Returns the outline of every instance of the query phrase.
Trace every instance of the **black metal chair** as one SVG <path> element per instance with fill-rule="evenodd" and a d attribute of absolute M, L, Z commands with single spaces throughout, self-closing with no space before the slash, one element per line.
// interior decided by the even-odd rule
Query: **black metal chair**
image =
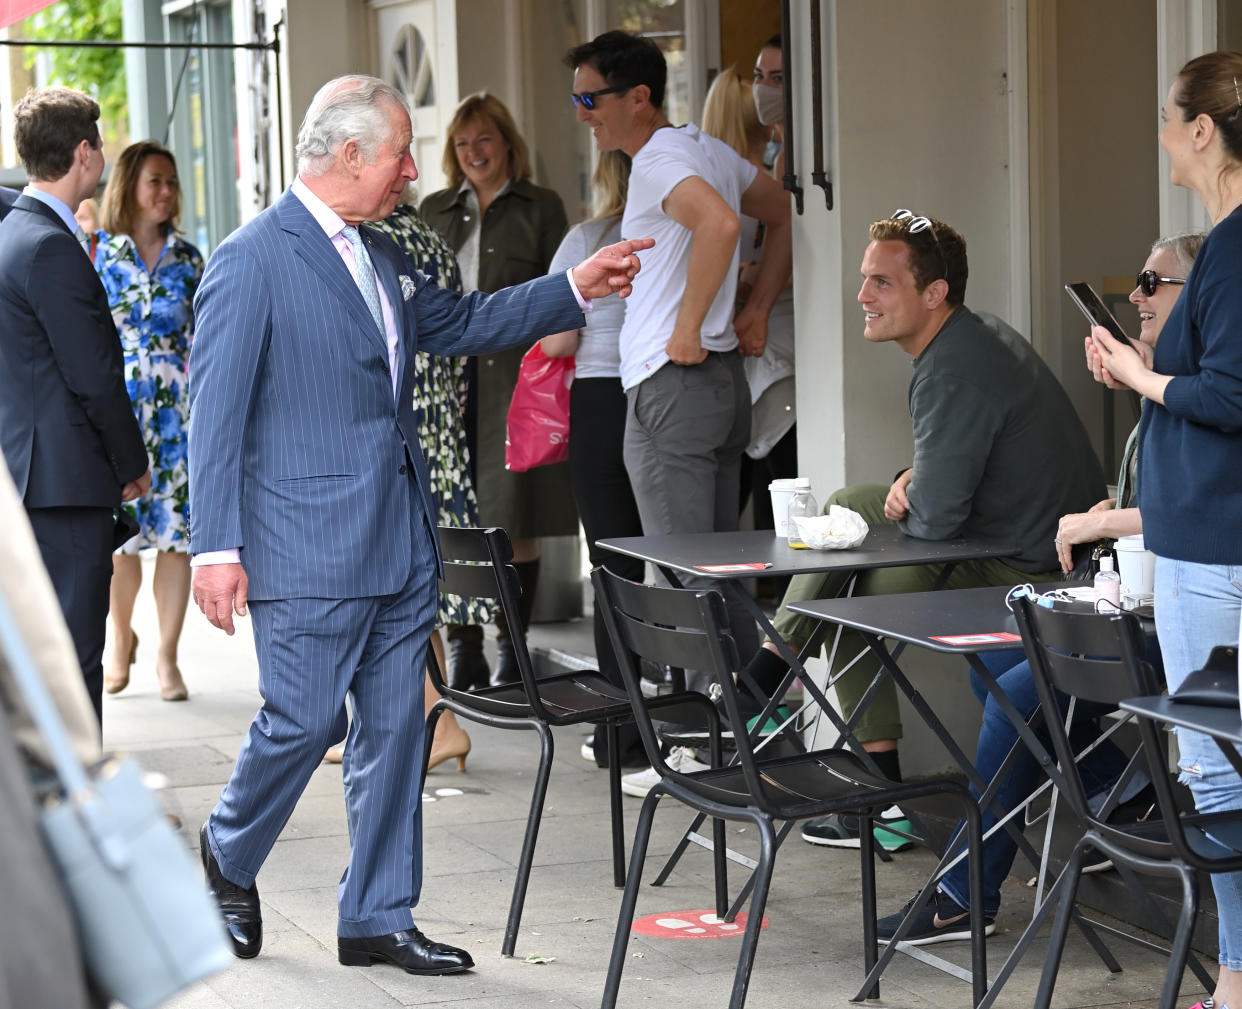
<path fill-rule="evenodd" d="M 1169 954 L 1170 961 L 1159 1005 L 1163 1009 L 1174 1009 L 1188 960 L 1198 979 L 1210 988 L 1213 982 L 1204 968 L 1189 952 L 1198 905 L 1198 882 L 1195 871 L 1218 872 L 1242 870 L 1242 811 L 1204 816 L 1180 812 L 1168 771 L 1165 740 L 1152 721 L 1139 718 L 1137 723 L 1162 822 L 1133 825 L 1112 825 L 1089 806 L 1067 731 L 1078 701 L 1115 705 L 1131 696 L 1159 694 L 1163 685 L 1143 656 L 1147 644 L 1138 617 L 1128 613 L 1100 614 L 1071 605 L 1048 608 L 1026 597 L 1014 599 L 1014 611 L 1030 663 L 1057 767 L 1049 769 L 1063 798 L 1085 829 L 1019 945 L 1019 950 L 1053 908 L 1057 910 L 1034 1006 L 1046 1009 L 1051 1002 L 1087 849 L 1093 848 L 1109 857 L 1136 893 L 1145 893 L 1135 874 L 1178 879 L 1182 889 L 1182 905 L 1175 928 L 1150 899 L 1151 913 L 1174 935 L 1169 949 L 1127 932 L 1092 921 L 1094 927 L 1151 950 Z M 1057 691 L 1071 699 L 1067 717 L 1063 716 Z M 1224 838 L 1233 848 L 1213 838 Z"/>
<path fill-rule="evenodd" d="M 775 821 L 792 821 L 837 812 L 858 813 L 860 821 L 865 979 L 856 999 L 879 997 L 879 978 L 917 912 L 914 908 L 882 955 L 878 955 L 872 818 L 889 805 L 934 795 L 946 795 L 962 807 L 971 859 L 972 1005 L 978 1004 L 986 989 L 979 808 L 966 787 L 949 779 L 900 785 L 868 771 L 859 758 L 847 750 L 834 748 L 774 757 L 756 757 L 734 681 L 740 664 L 720 593 L 637 585 L 596 567 L 592 577 L 647 754 L 661 777 L 641 808 L 603 999 L 604 1009 L 615 1006 L 655 811 L 661 797 L 666 794 L 714 819 L 751 822 L 757 829 L 761 849 L 729 1009 L 742 1009 L 746 995 L 777 850 Z M 656 730 L 643 703 L 635 655 L 663 665 L 711 671 L 733 732 L 737 755 L 735 763 L 690 773 L 674 770 L 662 757 Z M 934 879 L 925 886 L 923 897 L 935 886 Z"/>
<path fill-rule="evenodd" d="M 518 617 L 519 580 L 513 565 L 510 539 L 504 529 L 442 527 L 438 530 L 445 573 L 440 589 L 462 597 L 482 599 L 499 608 L 508 622 L 521 679 L 519 683 L 467 692 L 451 688 L 430 651 L 427 668 L 441 698 L 427 714 L 421 784 L 425 784 L 431 740 L 442 711 L 449 710 L 466 719 L 498 728 L 532 730 L 540 734 L 541 752 L 502 948 L 503 955 L 513 956 L 555 751 L 551 726 L 603 723 L 611 757 L 619 753 L 617 725 L 633 718 L 628 695 L 595 671 L 576 671 L 536 679 Z M 685 692 L 652 698 L 646 702 L 670 720 L 708 725 L 717 764 L 720 758 L 719 716 L 706 695 Z M 612 758 L 609 769 L 614 886 L 623 887 L 626 873 L 619 760 Z M 723 847 L 720 843 L 718 908 L 723 915 L 728 900 L 723 890 Z"/>

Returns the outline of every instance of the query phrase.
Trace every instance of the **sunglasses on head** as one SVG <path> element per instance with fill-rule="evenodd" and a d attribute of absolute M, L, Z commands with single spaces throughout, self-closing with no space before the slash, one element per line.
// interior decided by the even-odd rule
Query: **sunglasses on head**
<path fill-rule="evenodd" d="M 573 103 L 589 110 L 594 110 L 597 97 L 605 95 L 623 92 L 631 89 L 633 85 L 618 85 L 587 92 L 577 93 L 571 92 L 570 96 Z"/>
<path fill-rule="evenodd" d="M 1163 283 L 1182 285 L 1186 283 L 1185 278 L 1176 278 L 1159 276 L 1155 270 L 1146 270 L 1139 273 L 1136 278 L 1136 285 L 1146 297 L 1154 296 L 1159 285 Z"/>
<path fill-rule="evenodd" d="M 914 235 L 927 230 L 933 239 L 942 262 L 943 271 L 942 278 L 947 272 L 947 262 L 933 222 L 925 216 L 915 215 L 911 210 L 902 208 L 894 211 L 890 216 L 891 220 L 906 222 L 907 234 Z"/>

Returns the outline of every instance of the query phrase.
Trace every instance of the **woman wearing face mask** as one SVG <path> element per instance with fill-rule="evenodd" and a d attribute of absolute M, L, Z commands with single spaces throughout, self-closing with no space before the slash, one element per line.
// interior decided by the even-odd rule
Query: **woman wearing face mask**
<path fill-rule="evenodd" d="M 1146 546 L 1155 552 L 1155 612 L 1170 692 L 1176 690 L 1190 672 L 1204 665 L 1213 646 L 1238 644 L 1242 602 L 1242 437 L 1242 343 L 1237 336 L 1242 320 L 1242 52 L 1212 52 L 1188 62 L 1178 74 L 1161 108 L 1160 146 L 1169 156 L 1171 181 L 1197 194 L 1213 224 L 1155 352 L 1143 354 L 1114 340 L 1101 328 L 1092 329 L 1091 362 L 1106 382 L 1131 387 L 1149 401 L 1139 434 L 1140 480 L 1139 497 Z M 1178 729 L 1180 779 L 1189 786 L 1199 812 L 1242 809 L 1242 780 L 1209 736 Z M 1242 1009 L 1242 872 L 1212 875 L 1219 917 L 1219 977 L 1213 996 L 1217 1009 Z"/>
<path fill-rule="evenodd" d="M 420 205 L 421 216 L 447 239 L 460 263 L 464 291 L 491 292 L 545 275 L 568 223 L 560 196 L 532 183 L 529 151 L 507 107 L 493 95 L 478 93 L 462 101 L 447 127 L 443 166 L 450 187 L 427 196 Z M 540 536 L 573 535 L 578 529 L 566 463 L 514 473 L 505 470 L 506 416 L 526 346 L 471 358 L 467 431 L 473 430 L 472 451 L 480 520 L 484 526 L 501 526 L 509 532 L 521 585 L 521 634 L 529 622 L 538 577 Z M 482 627 L 449 625 L 449 683 L 457 689 L 473 689 L 488 683 L 489 671 L 482 652 Z M 492 685 L 517 681 L 519 676 L 507 626 L 497 620 L 499 662 L 489 675 Z"/>
<path fill-rule="evenodd" d="M 770 128 L 768 140 L 764 151 L 763 162 L 776 179 L 783 173 L 783 131 L 784 107 L 782 37 L 778 34 L 767 41 L 758 54 L 753 72 L 753 99 L 759 123 Z"/>

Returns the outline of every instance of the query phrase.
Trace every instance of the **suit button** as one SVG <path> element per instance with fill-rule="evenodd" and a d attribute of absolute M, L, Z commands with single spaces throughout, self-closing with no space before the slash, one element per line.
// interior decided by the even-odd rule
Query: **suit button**
<path fill-rule="evenodd" d="M 407 475 L 407 466 L 403 464 L 400 466 L 398 471 L 400 475 Z"/>

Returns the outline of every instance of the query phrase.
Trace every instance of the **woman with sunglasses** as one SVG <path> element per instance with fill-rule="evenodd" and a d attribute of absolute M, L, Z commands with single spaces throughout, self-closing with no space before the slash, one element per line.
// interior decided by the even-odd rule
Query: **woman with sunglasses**
<path fill-rule="evenodd" d="M 448 240 L 460 263 L 464 291 L 491 292 L 545 275 L 568 223 L 561 199 L 554 191 L 533 185 L 529 152 L 507 107 L 494 96 L 483 92 L 467 97 L 455 111 L 447 127 L 442 166 L 450 187 L 425 197 L 419 213 Z M 530 618 L 539 570 L 539 536 L 576 535 L 577 524 L 566 463 L 515 473 L 505 470 L 506 419 L 525 346 L 469 359 L 469 397 L 466 419 L 481 523 L 508 530 L 522 587 L 520 605 L 523 634 Z M 449 625 L 449 683 L 462 690 L 487 685 L 489 671 L 482 652 L 482 627 Z M 491 673 L 492 684 L 515 682 L 519 675 L 503 618 L 497 622 L 499 663 Z"/>
<path fill-rule="evenodd" d="M 1204 237 L 1194 233 L 1155 241 L 1130 299 L 1139 309 L 1141 342 L 1153 349 L 1173 308 Z M 1102 500 L 1086 512 L 1061 516 L 1056 539 L 1057 552 L 1066 573 L 1073 567 L 1072 546 L 1142 532 L 1142 523 L 1137 505 L 1136 426 L 1128 439 L 1119 474 L 1117 497 Z M 945 874 L 905 938 L 917 946 L 970 938 L 967 916 L 969 886 L 967 861 L 963 860 Z M 970 686 L 984 708 L 974 764 L 984 781 L 994 778 L 1018 737 L 1012 723 L 973 670 Z M 981 658 L 1005 695 L 1027 719 L 1040 706 L 1029 663 L 1021 649 L 982 654 Z M 983 872 L 986 928 L 991 935 L 1000 905 L 1001 888 L 1017 854 L 1017 845 L 1007 832 L 1001 830 L 985 841 Z M 1100 743 L 1081 766 L 1084 781 L 1094 794 L 1106 795 L 1126 766 L 1127 760 L 1111 742 Z M 1039 765 L 1028 750 L 1020 749 L 1015 765 L 994 798 L 1003 809 L 1011 810 L 1033 792 L 1043 777 Z M 1152 802 L 1146 780 L 1139 778 L 1121 793 L 1111 821 L 1121 823 L 1145 816 Z M 1099 736 L 1095 719 L 1113 709 L 1080 704 L 1071 739 L 1078 751 L 1084 749 Z M 882 942 L 892 935 L 908 907 L 878 922 L 878 935 Z M 983 829 L 988 831 L 999 818 L 990 810 L 984 812 Z M 1148 660 L 1158 666 L 1161 656 L 1150 638 Z M 1098 860 L 1085 871 L 1109 868 L 1109 863 Z"/>
<path fill-rule="evenodd" d="M 1190 672 L 1203 666 L 1213 645 L 1238 643 L 1242 599 L 1242 397 L 1242 343 L 1237 336 L 1242 320 L 1242 52 L 1215 52 L 1198 57 L 1182 67 L 1161 109 L 1160 145 L 1169 156 L 1171 181 L 1196 193 L 1213 224 L 1156 351 L 1142 354 L 1093 328 L 1090 360 L 1105 382 L 1129 386 L 1151 402 L 1142 419 L 1138 455 L 1145 475 L 1138 490 L 1146 543 L 1157 555 L 1155 574 L 1156 625 L 1164 653 L 1169 690 L 1175 691 Z M 1242 780 L 1209 736 L 1178 729 L 1180 779 L 1190 788 L 1199 812 L 1242 809 Z M 1217 1009 L 1242 1009 L 1242 873 L 1212 875 L 1219 918 L 1219 977 L 1213 996 Z"/>

